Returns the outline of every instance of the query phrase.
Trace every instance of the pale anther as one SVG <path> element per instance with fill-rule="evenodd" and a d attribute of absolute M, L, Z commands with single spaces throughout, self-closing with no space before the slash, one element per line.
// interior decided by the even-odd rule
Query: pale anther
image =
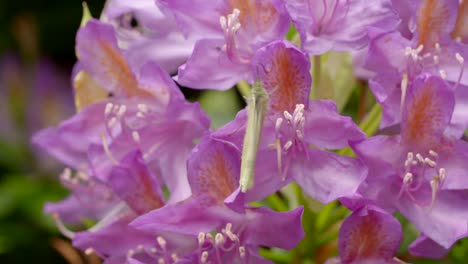
<path fill-rule="evenodd" d="M 203 264 L 205 264 L 207 262 L 208 258 L 209 255 L 207 251 L 203 251 L 200 258 L 200 262 Z"/>
<path fill-rule="evenodd" d="M 105 115 L 108 115 L 112 112 L 113 104 L 109 102 L 109 103 L 106 104 L 105 109 Z"/>
<path fill-rule="evenodd" d="M 283 147 L 283 148 L 285 151 L 289 150 L 289 149 L 293 144 L 294 143 L 290 140 L 288 140 Z"/>
<path fill-rule="evenodd" d="M 440 70 L 439 73 L 441 77 L 441 78 L 445 80 L 447 77 L 446 72 L 444 70 Z"/>
<path fill-rule="evenodd" d="M 458 53 L 456 53 L 455 56 L 458 62 L 462 65 L 464 64 L 464 58 Z"/>
<path fill-rule="evenodd" d="M 198 234 L 198 242 L 201 247 L 204 243 L 205 241 L 205 233 L 201 232 Z"/>
<path fill-rule="evenodd" d="M 426 157 L 424 160 L 426 164 L 432 168 L 434 168 L 436 166 L 436 162 Z"/>
<path fill-rule="evenodd" d="M 164 250 L 166 246 L 166 242 L 164 238 L 160 236 L 157 237 L 157 242 L 160 247 Z"/>
<path fill-rule="evenodd" d="M 286 119 L 287 120 L 291 122 L 292 122 L 293 117 L 292 116 L 288 111 L 284 111 L 284 115 Z"/>
<path fill-rule="evenodd" d="M 438 157 L 438 156 L 437 152 L 433 151 L 434 150 L 429 150 L 429 154 L 434 157 Z"/>
<path fill-rule="evenodd" d="M 281 125 L 283 121 L 283 119 L 281 118 L 277 118 L 275 126 L 275 130 L 278 131 L 280 130 Z"/>
<path fill-rule="evenodd" d="M 224 244 L 225 240 L 225 238 L 221 233 L 217 233 L 215 237 L 215 244 L 218 246 Z"/>
<path fill-rule="evenodd" d="M 147 113 L 148 111 L 148 106 L 145 104 L 138 104 L 137 106 L 140 112 L 141 111 L 143 113 Z"/>
<path fill-rule="evenodd" d="M 84 253 L 87 255 L 90 255 L 94 253 L 94 249 L 90 247 L 91 248 L 87 248 Z"/>
<path fill-rule="evenodd" d="M 413 174 L 409 172 L 407 173 L 406 173 L 403 180 L 404 184 L 408 185 L 412 183 L 413 178 Z"/>
<path fill-rule="evenodd" d="M 241 258 L 244 258 L 245 256 L 246 251 L 244 246 L 240 246 L 239 249 L 239 254 Z"/>
<path fill-rule="evenodd" d="M 138 132 L 139 131 L 133 131 L 132 133 L 132 137 L 135 142 L 136 143 L 140 143 L 140 136 Z"/>

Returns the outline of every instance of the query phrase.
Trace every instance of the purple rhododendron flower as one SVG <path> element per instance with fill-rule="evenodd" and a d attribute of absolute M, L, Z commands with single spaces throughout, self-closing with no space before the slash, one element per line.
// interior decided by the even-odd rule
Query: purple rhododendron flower
<path fill-rule="evenodd" d="M 178 27 L 175 18 L 169 14 L 163 14 L 153 0 L 134 1 L 116 0 L 108 0 L 106 4 L 101 16 L 100 20 L 104 22 L 112 24 L 116 30 L 116 34 L 119 46 L 125 53 L 131 65 L 137 69 L 149 61 L 157 62 L 164 70 L 170 73 L 176 73 L 178 67 L 184 63 L 190 55 L 197 38 L 190 38 L 186 39 Z"/>
<path fill-rule="evenodd" d="M 360 49 L 366 46 L 368 41 L 367 34 L 367 27 L 374 26 L 381 28 L 383 30 L 391 30 L 395 28 L 399 21 L 398 17 L 393 8 L 390 0 L 379 0 L 370 2 L 363 0 L 350 0 L 346 1 L 334 0 L 307 0 L 305 1 L 293 0 L 284 2 L 287 10 L 294 24 L 301 36 L 302 47 L 308 52 L 315 55 L 319 55 L 331 50 L 336 51 L 350 51 Z"/>
<path fill-rule="evenodd" d="M 316 199 L 324 203 L 330 202 L 340 197 L 353 194 L 364 179 L 367 170 L 359 161 L 324 150 L 345 148 L 348 144 L 348 140 L 356 140 L 363 139 L 364 135 L 349 117 L 340 116 L 337 112 L 335 103 L 328 101 L 309 101 L 311 78 L 309 73 L 310 63 L 306 55 L 289 42 L 283 41 L 276 41 L 260 49 L 257 53 L 254 61 L 259 70 L 259 77 L 269 95 L 269 108 L 266 114 L 258 155 L 255 174 L 254 191 L 247 195 L 249 200 L 256 200 L 261 199 L 277 190 L 293 180 L 297 181 L 306 192 Z M 247 113 L 244 109 L 239 113 L 234 121 L 214 133 L 214 137 L 235 144 L 240 150 L 245 132 Z"/>
<path fill-rule="evenodd" d="M 304 234 L 301 227 L 302 208 L 282 213 L 272 211 L 266 208 L 254 208 L 244 204 L 243 194 L 239 192 L 240 153 L 232 145 L 212 138 L 208 133 L 195 148 L 188 161 L 189 180 L 192 191 L 192 196 L 186 200 L 154 210 L 135 219 L 131 224 L 135 228 L 149 232 L 169 231 L 192 236 L 199 246 L 193 248 L 193 253 L 186 256 L 187 263 L 271 263 L 258 256 L 258 245 L 269 246 L 291 249 L 301 240 Z M 287 237 L 274 230 L 288 230 Z M 268 225 L 264 225 L 265 221 L 268 221 Z"/>
<path fill-rule="evenodd" d="M 378 100 L 384 107 L 384 113 L 381 127 L 386 127 L 399 123 L 401 119 L 401 103 L 404 99 L 406 87 L 421 73 L 428 72 L 438 75 L 453 83 L 456 91 L 456 111 L 451 122 L 452 135 L 460 137 L 464 130 L 468 125 L 468 117 L 465 110 L 467 102 L 466 87 L 460 87 L 468 84 L 468 75 L 463 72 L 468 63 L 465 59 L 468 53 L 468 46 L 451 39 L 451 33 L 454 28 L 457 11 L 459 10 L 458 1 L 420 1 L 413 5 L 414 12 L 412 13 L 413 29 L 411 34 L 397 31 L 388 32 L 378 28 L 372 28 L 369 33 L 371 40 L 368 57 L 365 67 L 370 70 L 376 72 L 376 76 L 370 81 L 370 87 Z"/>
<path fill-rule="evenodd" d="M 223 90 L 229 89 L 237 82 L 243 80 L 253 81 L 251 70 L 251 61 L 257 49 L 274 40 L 282 39 L 288 30 L 289 20 L 282 5 L 279 0 L 268 0 L 264 1 L 254 0 L 243 1 L 231 0 L 220 1 L 200 0 L 188 2 L 182 0 L 170 1 L 160 0 L 164 10 L 172 12 L 181 27 L 182 31 L 188 36 L 196 36 L 200 39 L 196 44 L 192 54 L 187 63 L 179 68 L 177 80 L 180 84 L 193 88 L 200 89 L 209 88 Z"/>
<path fill-rule="evenodd" d="M 394 259 L 396 253 L 402 239 L 402 228 L 399 221 L 383 210 L 373 205 L 366 205 L 354 211 L 349 217 L 344 220 L 339 232 L 339 258 L 332 259 L 326 262 L 329 264 L 339 264 L 362 263 L 370 264 L 375 263 L 382 264 L 403 263 Z"/>
<path fill-rule="evenodd" d="M 116 164 L 126 155 L 133 150 L 141 150 L 146 161 L 150 166 L 162 164 L 163 176 L 170 191 L 174 191 L 172 199 L 186 198 L 190 193 L 186 178 L 185 161 L 193 145 L 193 140 L 202 135 L 209 125 L 209 121 L 197 104 L 193 104 L 186 102 L 181 92 L 168 75 L 155 64 L 147 63 L 138 71 L 133 71 L 118 48 L 112 27 L 93 19 L 77 33 L 77 51 L 82 69 L 88 73 L 103 87 L 113 94 L 112 98 L 100 100 L 87 106 L 75 116 L 54 128 L 46 129 L 35 136 L 34 141 L 56 157 L 76 169 L 85 170 L 104 181 L 109 177 L 110 168 Z M 185 131 L 184 135 L 174 132 Z"/>
<path fill-rule="evenodd" d="M 401 134 L 393 136 L 375 136 L 361 142 L 352 144 L 357 156 L 364 161 L 369 168 L 369 174 L 367 179 L 360 189 L 363 196 L 376 201 L 382 207 L 391 211 L 398 210 L 414 224 L 424 234 L 445 248 L 449 248 L 455 241 L 466 235 L 467 231 L 468 208 L 466 206 L 468 195 L 467 189 L 468 183 L 465 176 L 468 145 L 464 142 L 444 135 L 454 109 L 454 93 L 444 80 L 438 77 L 426 74 L 418 76 L 408 88 L 402 113 L 402 119 Z M 440 217 L 442 215 L 450 215 L 450 218 Z"/>

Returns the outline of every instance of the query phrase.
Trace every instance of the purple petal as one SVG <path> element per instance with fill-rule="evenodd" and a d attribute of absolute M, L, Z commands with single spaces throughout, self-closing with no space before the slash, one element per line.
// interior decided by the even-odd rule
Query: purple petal
<path fill-rule="evenodd" d="M 364 207 L 356 211 L 343 222 L 339 232 L 339 253 L 342 263 L 392 263 L 392 259 L 396 253 L 402 238 L 402 229 L 399 221 L 384 211 L 373 206 Z"/>
<path fill-rule="evenodd" d="M 266 208 L 251 209 L 255 215 L 255 219 L 249 226 L 247 231 L 249 234 L 247 243 L 255 245 L 261 245 L 277 247 L 289 250 L 293 249 L 301 241 L 305 234 L 302 228 L 301 220 L 303 211 L 303 207 L 300 207 L 288 212 L 276 212 Z M 287 229 L 287 233 L 284 233 L 279 230 L 286 231 Z"/>
<path fill-rule="evenodd" d="M 449 250 L 443 247 L 424 235 L 423 233 L 418 239 L 411 243 L 410 247 L 409 245 L 409 250 L 412 255 L 422 257 L 436 259 L 440 259 L 444 257 L 444 256 L 448 254 Z"/>
<path fill-rule="evenodd" d="M 222 46 L 224 45 L 224 40 L 220 39 L 202 39 L 196 43 L 195 47 L 191 56 L 186 63 L 179 68 L 177 79 L 177 82 L 185 86 L 196 89 L 205 89 L 209 88 L 219 90 L 227 90 L 241 80 L 246 80 L 251 81 L 250 65 L 246 64 L 239 64 L 232 62 L 222 50 Z"/>
<path fill-rule="evenodd" d="M 258 50 L 253 61 L 253 67 L 258 73 L 264 87 L 269 94 L 269 100 L 270 109 L 281 114 L 285 111 L 293 113 L 297 104 L 304 104 L 307 108 L 311 84 L 312 82 L 310 74 L 310 62 L 308 56 L 298 49 L 292 43 L 285 41 L 276 41 Z"/>
<path fill-rule="evenodd" d="M 416 38 L 418 41 L 418 45 L 423 45 L 426 47 L 433 47 L 435 43 L 440 43 L 447 39 L 450 33 L 453 29 L 456 21 L 456 16 L 458 8 L 458 0 L 436 0 L 434 1 L 420 1 L 415 21 L 417 29 L 416 34 L 417 34 Z"/>
<path fill-rule="evenodd" d="M 336 149 L 348 146 L 348 141 L 354 141 L 363 139 L 365 137 L 364 133 L 360 130 L 350 117 L 342 116 L 338 114 L 335 103 L 331 101 L 320 100 L 310 101 L 309 108 L 305 114 L 306 121 L 305 126 L 304 140 L 309 143 L 321 148 Z"/>
<path fill-rule="evenodd" d="M 149 246 L 153 244 L 155 240 L 155 236 L 128 226 L 129 219 L 125 218 L 114 222 L 108 226 L 96 232 L 79 232 L 73 239 L 73 245 L 78 248 L 84 250 L 91 248 L 102 257 L 117 256 L 127 256 L 129 250 L 136 250 L 137 246 L 140 245 Z"/>
<path fill-rule="evenodd" d="M 364 180 L 368 170 L 358 160 L 345 156 L 341 156 L 331 152 L 323 151 L 314 149 L 310 149 L 308 155 L 308 159 L 295 163 L 291 173 L 299 185 L 312 197 L 323 203 L 328 203 L 334 200 L 342 197 L 351 196 L 357 191 L 358 187 Z"/>
<path fill-rule="evenodd" d="M 398 201 L 397 206 L 401 213 L 413 223 L 415 227 L 444 248 L 448 248 L 452 246 L 454 242 L 468 233 L 468 210 L 467 206 L 468 200 L 468 193 L 465 189 L 460 191 L 441 191 L 438 193 L 432 208 L 421 207 L 406 199 Z"/>
<path fill-rule="evenodd" d="M 185 36 L 195 35 L 198 36 L 203 36 L 207 38 L 222 35 L 222 31 L 219 25 L 219 15 L 216 14 L 216 7 L 220 5 L 220 1 L 204 0 L 197 0 L 189 3 L 183 0 L 157 0 L 156 2 L 163 12 L 167 14 L 172 14 L 175 18 L 181 30 Z"/>
<path fill-rule="evenodd" d="M 450 121 L 454 108 L 454 95 L 452 90 L 445 81 L 438 77 L 429 75 L 421 75 L 416 78 L 408 88 L 405 98 L 402 115 L 401 133 L 404 142 L 413 146 L 436 149 L 439 140 Z"/>
<path fill-rule="evenodd" d="M 102 13 L 101 20 L 112 24 L 116 30 L 119 47 L 123 49 L 131 65 L 136 69 L 140 68 L 146 61 L 156 61 L 166 72 L 173 73 L 177 71 L 177 67 L 184 63 L 191 53 L 196 39 L 185 39 L 176 22 L 172 14 L 163 14 L 153 0 L 131 1 L 114 0 L 107 3 Z"/>
<path fill-rule="evenodd" d="M 208 195 L 213 198 L 215 202 L 219 203 L 223 201 L 233 193 L 237 189 L 240 170 L 240 153 L 229 145 L 206 136 L 202 140 L 200 144 L 194 149 L 188 161 L 189 181 L 194 196 L 204 195 Z"/>
<path fill-rule="evenodd" d="M 347 1 L 329 0 L 325 1 L 317 0 L 300 1 L 295 0 L 284 2 L 294 24 L 300 33 L 304 48 L 311 54 L 322 54 L 330 50 L 339 51 L 348 51 L 360 49 L 366 45 L 368 41 L 367 36 L 367 28 L 371 26 L 379 27 L 385 30 L 389 30 L 395 28 L 398 22 L 398 17 L 392 7 L 391 1 L 383 0 L 373 1 L 371 6 L 366 0 L 355 0 Z"/>
<path fill-rule="evenodd" d="M 36 144 L 41 147 L 51 155 L 70 166 L 74 168 L 80 168 L 86 161 L 86 152 L 91 144 L 101 144 L 100 134 L 104 129 L 104 116 L 105 102 L 100 102 L 87 107 L 71 118 L 63 122 L 56 128 L 48 128 L 41 131 L 34 135 L 32 141 Z"/>
<path fill-rule="evenodd" d="M 117 95 L 130 96 L 147 96 L 151 94 L 139 87 L 134 72 L 130 67 L 126 59 L 117 45 L 117 41 L 113 27 L 109 24 L 105 24 L 96 20 L 92 19 L 83 27 L 81 27 L 76 36 L 76 52 L 83 68 L 97 81 L 107 90 Z"/>
<path fill-rule="evenodd" d="M 151 172 L 146 165 L 141 153 L 137 151 L 128 154 L 118 166 L 114 167 L 110 175 L 109 183 L 115 193 L 131 207 L 138 215 L 163 206 L 164 202 L 162 191 L 162 187 L 155 176 Z"/>

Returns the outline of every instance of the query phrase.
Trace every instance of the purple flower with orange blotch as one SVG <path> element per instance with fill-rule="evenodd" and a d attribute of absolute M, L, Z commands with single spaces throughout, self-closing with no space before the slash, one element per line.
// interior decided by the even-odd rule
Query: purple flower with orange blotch
<path fill-rule="evenodd" d="M 349 117 L 340 116 L 337 112 L 334 102 L 323 100 L 309 101 L 309 96 L 311 84 L 310 69 L 310 62 L 308 56 L 287 41 L 276 41 L 260 49 L 253 60 L 259 73 L 259 77 L 269 95 L 269 103 L 264 123 L 257 159 L 253 191 L 247 194 L 247 200 L 255 200 L 263 198 L 274 192 L 294 179 L 308 194 L 324 203 L 330 202 L 340 197 L 354 194 L 366 174 L 366 169 L 358 160 L 327 151 L 327 149 L 339 149 L 347 146 L 349 140 L 357 140 L 364 139 L 364 135 Z M 214 132 L 213 137 L 234 144 L 237 148 L 242 149 L 242 140 L 244 136 L 247 113 L 244 109 L 239 113 L 234 121 Z"/>
<path fill-rule="evenodd" d="M 402 237 L 402 228 L 399 221 L 383 210 L 373 205 L 368 204 L 356 209 L 349 217 L 345 219 L 340 228 L 338 246 L 339 258 L 330 259 L 325 263 L 330 264 L 344 264 L 359 263 L 370 264 L 374 263 L 379 264 L 391 264 L 404 263 L 394 258 L 400 244 Z"/>
<path fill-rule="evenodd" d="M 356 154 L 369 167 L 369 174 L 364 184 L 360 187 L 359 191 L 364 197 L 374 200 L 381 207 L 392 212 L 398 210 L 415 225 L 417 229 L 438 244 L 445 248 L 449 248 L 453 243 L 467 234 L 468 214 L 467 204 L 468 200 L 468 184 L 466 160 L 468 156 L 468 143 L 453 138 L 445 134 L 453 113 L 455 100 L 453 91 L 447 83 L 439 77 L 426 74 L 417 76 L 408 88 L 402 111 L 401 134 L 392 136 L 375 136 L 361 142 L 353 143 L 352 147 Z"/>
<path fill-rule="evenodd" d="M 149 61 L 155 61 L 166 71 L 170 73 L 176 73 L 178 66 L 182 65 L 190 55 L 197 39 L 192 37 L 186 39 L 178 27 L 175 18 L 170 14 L 163 14 L 156 4 L 154 0 L 133 1 L 117 0 L 108 0 L 102 13 L 100 20 L 104 22 L 109 23 L 115 28 L 119 47 L 124 51 L 130 63 L 133 67 L 138 68 Z"/>
<path fill-rule="evenodd" d="M 186 63 L 179 68 L 177 81 L 184 86 L 199 89 L 209 88 L 223 90 L 229 89 L 239 81 L 244 80 L 253 81 L 253 76 L 250 70 L 253 56 L 259 48 L 274 40 L 283 39 L 289 27 L 289 20 L 280 0 L 249 0 L 245 1 L 231 0 L 216 1 L 206 0 L 200 0 L 189 2 L 181 0 L 172 1 L 159 0 L 162 10 L 173 13 L 182 30 L 188 37 L 195 36 L 200 39 L 196 44 L 192 54 Z"/>
<path fill-rule="evenodd" d="M 207 134 L 193 151 L 188 161 L 189 180 L 192 191 L 192 196 L 186 200 L 154 210 L 135 219 L 130 226 L 149 233 L 164 232 L 173 232 L 186 235 L 191 235 L 197 244 L 192 253 L 180 257 L 181 263 L 271 263 L 258 255 L 258 246 L 278 247 L 291 250 L 303 237 L 301 222 L 302 208 L 298 208 L 289 212 L 275 212 L 266 208 L 256 208 L 246 205 L 238 183 L 240 170 L 240 154 L 237 149 L 230 144 L 212 138 L 211 134 Z M 287 235 L 277 231 L 279 230 L 288 230 Z"/>
<path fill-rule="evenodd" d="M 466 59 L 468 55 L 468 46 L 453 39 L 451 33 L 456 25 L 458 11 L 462 12 L 457 0 L 444 1 L 434 0 L 427 0 L 409 4 L 413 11 L 409 20 L 414 22 L 409 24 L 411 33 L 397 31 L 390 32 L 377 28 L 370 28 L 369 33 L 371 40 L 369 47 L 369 53 L 365 65 L 367 69 L 376 72 L 376 76 L 370 81 L 370 87 L 375 95 L 378 102 L 383 105 L 383 115 L 381 127 L 385 127 L 397 124 L 401 121 L 401 109 L 407 88 L 418 75 L 425 72 L 440 76 L 453 84 L 453 88 L 456 93 L 456 108 L 451 123 L 451 134 L 457 137 L 461 136 L 468 124 L 468 117 L 465 110 L 468 100 L 467 94 L 468 76 L 464 70 L 468 63 Z"/>
<path fill-rule="evenodd" d="M 130 151 L 141 150 L 148 166 L 160 167 L 163 172 L 164 182 L 172 193 L 171 199 L 181 199 L 190 195 L 186 174 L 185 161 L 194 145 L 193 140 L 202 135 L 209 125 L 209 120 L 197 104 L 186 102 L 181 92 L 167 73 L 154 63 L 148 63 L 137 70 L 127 63 L 126 58 L 118 48 L 113 27 L 96 20 L 92 20 L 77 33 L 78 72 L 75 78 L 75 100 L 88 99 L 87 88 L 101 89 L 113 95 L 109 98 L 94 98 L 87 104 L 82 104 L 80 112 L 70 119 L 63 122 L 56 128 L 48 128 L 37 134 L 33 140 L 54 156 L 73 168 L 93 175 L 101 180 L 106 181 L 113 166 L 117 165 Z"/>

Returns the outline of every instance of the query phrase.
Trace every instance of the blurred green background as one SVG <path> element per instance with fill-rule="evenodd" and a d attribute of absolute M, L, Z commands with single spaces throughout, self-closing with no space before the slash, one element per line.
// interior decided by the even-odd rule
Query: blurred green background
<path fill-rule="evenodd" d="M 54 124 L 73 113 L 72 91 L 70 87 L 69 78 L 75 60 L 74 49 L 75 34 L 81 20 L 82 6 L 81 1 L 46 0 L 40 1 L 28 0 L 18 0 L 12 1 L 0 0 L 0 263 L 97 263 L 95 259 L 85 257 L 73 249 L 66 240 L 62 238 L 56 229 L 50 216 L 44 215 L 42 209 L 45 201 L 56 201 L 65 197 L 67 193 L 57 180 L 63 166 L 47 158 L 30 145 L 30 136 L 39 129 Z M 96 17 L 104 5 L 104 0 L 90 0 L 87 5 Z"/>

